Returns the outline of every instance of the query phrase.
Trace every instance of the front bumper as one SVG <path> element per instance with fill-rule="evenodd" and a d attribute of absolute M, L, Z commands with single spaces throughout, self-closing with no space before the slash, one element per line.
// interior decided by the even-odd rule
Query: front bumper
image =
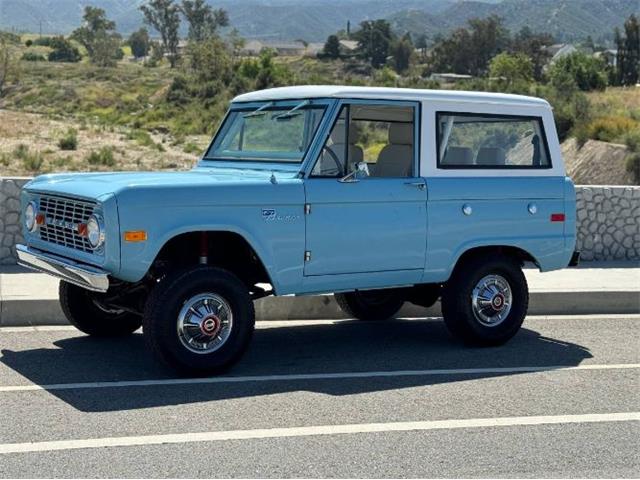
<path fill-rule="evenodd" d="M 18 264 L 42 272 L 46 273 L 91 291 L 106 292 L 109 287 L 108 273 L 106 271 L 62 257 L 23 245 L 17 245 L 16 248 L 18 256 Z"/>

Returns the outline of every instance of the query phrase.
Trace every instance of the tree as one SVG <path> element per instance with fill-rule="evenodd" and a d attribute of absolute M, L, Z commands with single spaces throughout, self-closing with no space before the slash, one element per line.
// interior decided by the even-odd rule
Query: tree
<path fill-rule="evenodd" d="M 550 55 L 549 51 L 545 47 L 554 44 L 554 37 L 547 33 L 533 33 L 529 27 L 525 26 L 515 35 L 512 41 L 510 51 L 513 53 L 521 53 L 530 58 L 533 66 L 533 76 L 535 80 L 539 81 L 543 79 L 544 67 L 548 62 Z"/>
<path fill-rule="evenodd" d="M 57 37 L 53 37 L 49 39 L 49 45 L 52 50 L 48 55 L 48 61 L 53 62 L 68 62 L 72 63 L 79 62 L 81 59 L 80 51 L 61 35 Z"/>
<path fill-rule="evenodd" d="M 337 35 L 330 35 L 327 39 L 326 43 L 325 43 L 323 51 L 325 56 L 332 59 L 336 59 L 340 57 L 340 41 Z"/>
<path fill-rule="evenodd" d="M 427 38 L 425 34 L 421 34 L 423 35 L 418 36 L 415 43 L 415 48 L 420 50 L 420 58 L 422 62 L 426 61 L 427 55 L 427 46 L 428 48 Z"/>
<path fill-rule="evenodd" d="M 202 0 L 182 0 L 181 10 L 189 25 L 188 37 L 190 41 L 199 42 L 215 36 L 219 27 L 225 27 L 229 25 L 229 20 L 227 12 L 223 9 L 214 10 Z"/>
<path fill-rule="evenodd" d="M 84 11 L 83 20 L 83 25 L 74 31 L 70 37 L 82 45 L 86 49 L 91 62 L 102 67 L 114 66 L 118 58 L 122 56 L 120 49 L 121 36 L 115 32 L 115 22 L 107 19 L 105 11 L 100 8 L 90 6 L 86 6 Z"/>
<path fill-rule="evenodd" d="M 521 53 L 511 54 L 504 52 L 494 57 L 491 61 L 489 69 L 491 77 L 495 77 L 503 79 L 510 85 L 516 82 L 529 82 L 532 80 L 534 68 L 531 59 L 527 56 Z"/>
<path fill-rule="evenodd" d="M 176 66 L 178 59 L 178 45 L 179 41 L 178 32 L 180 24 L 179 7 L 173 3 L 173 0 L 149 0 L 148 4 L 140 6 L 140 8 L 145 18 L 145 23 L 153 27 L 161 35 L 162 48 L 163 52 L 167 53 L 171 68 Z"/>
<path fill-rule="evenodd" d="M 393 36 L 389 22 L 385 20 L 381 19 L 372 21 L 362 21 L 360 30 L 354 33 L 353 37 L 358 41 L 358 48 L 360 55 L 368 60 L 374 68 L 379 68 L 385 64 L 388 56 Z"/>
<path fill-rule="evenodd" d="M 5 37 L 0 36 L 0 97 L 2 97 L 5 92 L 6 87 L 9 83 L 17 80 L 19 72 L 17 60 L 13 49 Z"/>
<path fill-rule="evenodd" d="M 146 28 L 143 27 L 138 30 L 132 33 L 129 38 L 127 42 L 131 48 L 133 56 L 137 59 L 146 57 L 149 53 L 151 47 L 151 43 L 150 38 L 148 32 Z"/>
<path fill-rule="evenodd" d="M 413 43 L 409 34 L 407 34 L 399 39 L 394 40 L 391 45 L 390 51 L 393 61 L 393 66 L 396 72 L 401 73 L 405 72 L 409 68 L 413 54 L 415 49 Z"/>
<path fill-rule="evenodd" d="M 598 90 L 603 90 L 607 84 L 607 77 L 605 71 L 605 66 L 601 60 L 584 54 L 579 52 L 576 52 L 562 57 L 554 62 L 550 68 L 548 74 L 552 83 L 559 84 L 566 81 L 567 78 L 571 78 L 579 89 L 583 91 Z"/>
<path fill-rule="evenodd" d="M 472 19 L 468 21 L 469 28 L 460 28 L 454 31 L 447 38 L 439 37 L 435 43 L 431 60 L 431 70 L 435 71 L 448 72 L 478 76 L 487 73 L 489 61 L 498 54 L 507 49 L 509 42 L 509 32 L 503 27 L 503 20 L 499 17 L 493 15 L 483 19 Z"/>
<path fill-rule="evenodd" d="M 624 34 L 623 36 L 617 28 L 615 32 L 615 40 L 617 48 L 616 82 L 620 85 L 634 85 L 638 82 L 640 75 L 640 24 L 637 17 L 633 14 L 625 21 L 624 28 Z"/>

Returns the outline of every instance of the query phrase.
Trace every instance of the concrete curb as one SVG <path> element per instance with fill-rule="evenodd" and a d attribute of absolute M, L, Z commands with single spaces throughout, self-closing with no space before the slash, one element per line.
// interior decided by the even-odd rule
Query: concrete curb
<path fill-rule="evenodd" d="M 640 314 L 640 294 L 636 291 L 607 291 L 537 292 L 530 292 L 529 315 L 577 315 L 600 314 Z M 297 320 L 340 319 L 347 318 L 340 309 L 331 295 L 297 297 L 272 297 L 255 301 L 257 320 Z M 0 326 L 10 326 L 64 325 L 68 323 L 61 310 L 57 299 L 9 299 L 2 302 L 0 313 Z M 404 317 L 436 317 L 441 316 L 440 302 L 428 309 L 406 303 L 398 316 Z"/>

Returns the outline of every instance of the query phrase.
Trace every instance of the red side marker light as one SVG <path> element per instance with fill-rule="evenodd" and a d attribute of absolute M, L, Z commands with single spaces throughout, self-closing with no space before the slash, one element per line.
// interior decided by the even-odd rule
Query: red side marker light
<path fill-rule="evenodd" d="M 565 220 L 565 214 L 561 213 L 553 213 L 555 214 L 551 214 L 551 219 L 550 217 L 551 222 L 564 222 Z"/>

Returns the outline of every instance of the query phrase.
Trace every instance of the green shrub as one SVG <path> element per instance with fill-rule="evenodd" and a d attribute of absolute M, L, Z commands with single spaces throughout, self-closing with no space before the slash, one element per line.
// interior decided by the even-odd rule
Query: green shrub
<path fill-rule="evenodd" d="M 13 154 L 16 158 L 22 161 L 25 170 L 32 172 L 36 172 L 41 170 L 44 160 L 43 155 L 39 152 L 31 152 L 28 146 L 24 144 L 20 144 L 14 149 Z"/>
<path fill-rule="evenodd" d="M 74 128 L 69 128 L 64 136 L 59 140 L 58 145 L 61 150 L 76 150 L 78 145 L 77 132 Z"/>
<path fill-rule="evenodd" d="M 21 60 L 26 61 L 34 62 L 45 61 L 47 60 L 44 55 L 38 53 L 32 52 L 26 52 L 22 55 Z"/>
<path fill-rule="evenodd" d="M 624 142 L 630 151 L 636 153 L 640 152 L 640 126 L 632 131 L 628 132 L 624 135 Z"/>
<path fill-rule="evenodd" d="M 189 142 L 183 146 L 183 151 L 188 154 L 198 154 L 202 153 L 202 149 L 199 146 L 192 142 Z"/>
<path fill-rule="evenodd" d="M 48 56 L 48 60 L 52 62 L 68 62 L 73 63 L 81 61 L 81 56 L 78 49 L 62 36 L 51 38 L 49 46 L 53 49 Z"/>
<path fill-rule="evenodd" d="M 86 158 L 87 163 L 91 165 L 102 166 L 107 166 L 111 167 L 115 165 L 115 161 L 112 147 L 103 147 L 96 151 L 92 150 Z"/>
<path fill-rule="evenodd" d="M 638 128 L 638 123 L 628 117 L 616 116 L 608 116 L 594 119 L 588 126 L 588 134 L 590 138 L 607 142 L 616 142 L 623 141 L 624 136 Z"/>
<path fill-rule="evenodd" d="M 627 156 L 625 165 L 627 172 L 631 173 L 636 184 L 640 184 L 640 153 L 636 152 Z"/>

